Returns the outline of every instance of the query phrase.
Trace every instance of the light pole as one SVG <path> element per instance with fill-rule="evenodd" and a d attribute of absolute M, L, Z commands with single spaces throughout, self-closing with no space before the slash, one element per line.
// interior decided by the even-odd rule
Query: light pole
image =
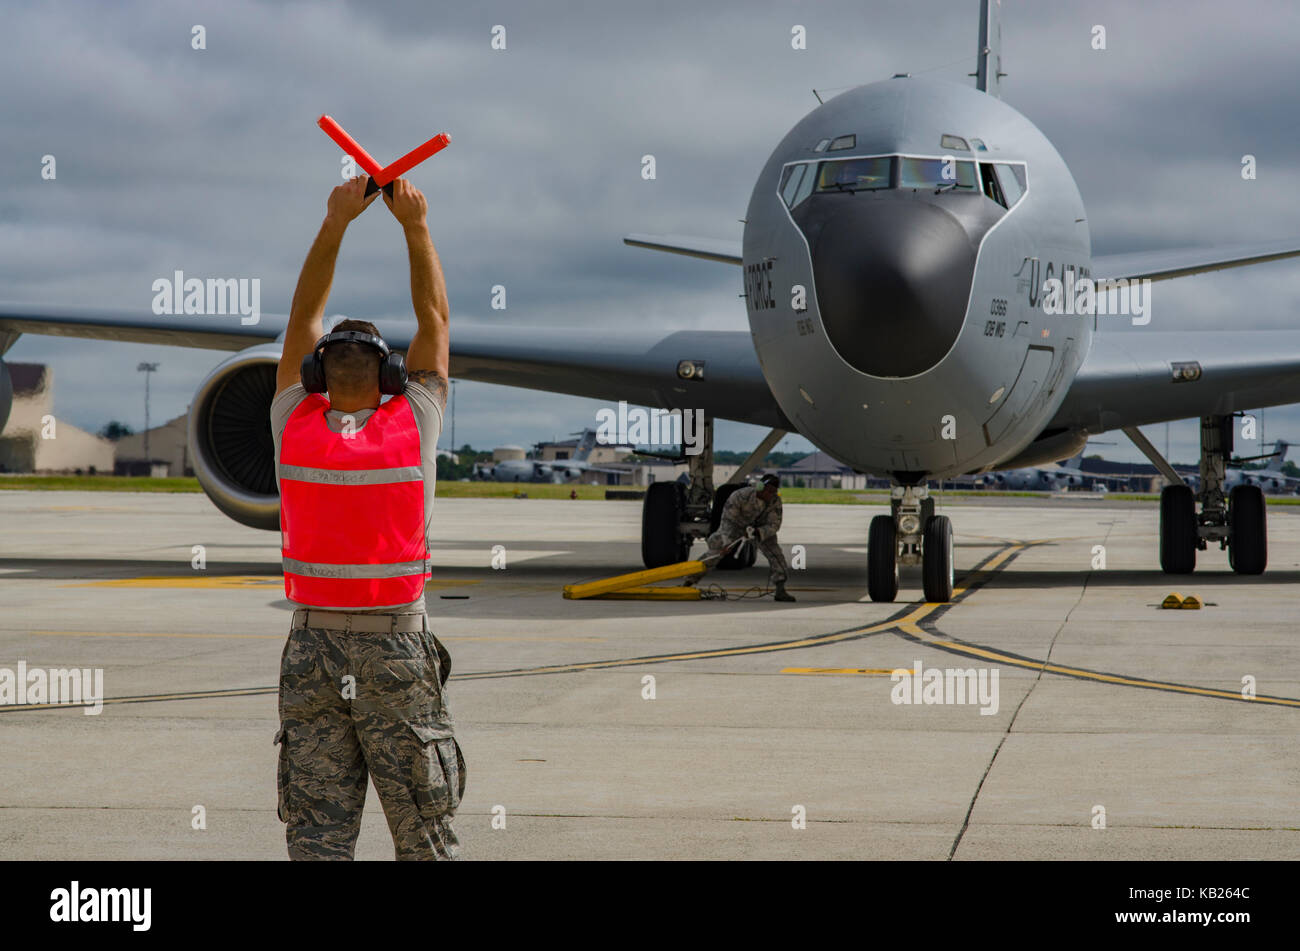
<path fill-rule="evenodd" d="M 145 418 L 144 441 L 144 454 L 148 473 L 152 471 L 149 443 L 149 435 L 150 423 L 149 412 L 150 378 L 151 373 L 157 371 L 159 363 L 140 362 L 137 367 L 137 372 L 144 372 L 146 381 L 145 394 Z"/>
<path fill-rule="evenodd" d="M 450 412 L 451 420 L 451 444 L 450 448 L 453 455 L 457 452 L 457 448 L 455 440 L 455 388 L 456 382 L 453 378 L 450 382 L 451 396 L 451 408 Z"/>

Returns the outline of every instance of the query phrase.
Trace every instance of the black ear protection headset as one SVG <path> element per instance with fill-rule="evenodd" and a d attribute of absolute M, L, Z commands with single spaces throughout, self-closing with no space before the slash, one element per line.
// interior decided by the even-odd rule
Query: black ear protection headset
<path fill-rule="evenodd" d="M 326 334 L 317 341 L 311 353 L 303 357 L 301 368 L 301 380 L 308 393 L 321 393 L 327 390 L 323 362 L 323 351 L 330 344 L 344 342 L 355 342 L 374 347 L 381 355 L 379 367 L 379 389 L 382 394 L 395 395 L 403 394 L 408 374 L 402 354 L 392 352 L 382 338 L 362 331 L 350 330 Z"/>

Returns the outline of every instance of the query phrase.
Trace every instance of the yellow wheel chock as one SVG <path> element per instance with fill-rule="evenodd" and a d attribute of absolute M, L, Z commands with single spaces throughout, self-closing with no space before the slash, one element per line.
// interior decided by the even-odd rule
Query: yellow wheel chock
<path fill-rule="evenodd" d="M 652 600 L 696 600 L 700 598 L 699 588 L 682 586 L 661 587 L 649 587 L 655 582 L 666 581 L 703 574 L 706 568 L 701 561 L 685 561 L 665 566 L 629 573 L 595 581 L 563 586 L 563 598 L 573 600 L 598 598 Z"/>

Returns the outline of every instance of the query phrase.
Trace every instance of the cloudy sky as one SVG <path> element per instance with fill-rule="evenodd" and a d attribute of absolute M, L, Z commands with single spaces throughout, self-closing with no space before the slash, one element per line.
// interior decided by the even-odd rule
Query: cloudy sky
<path fill-rule="evenodd" d="M 585 327 L 742 328 L 739 269 L 624 247 L 623 233 L 658 230 L 736 239 L 754 179 L 776 142 L 824 95 L 905 71 L 966 84 L 974 63 L 978 0 L 743 2 L 257 3 L 233 0 L 219 3 L 46 3 L 7 10 L 1 53 L 0 300 L 149 310 L 152 280 L 179 269 L 192 276 L 260 277 L 263 312 L 287 313 L 299 266 L 340 175 L 340 152 L 314 125 L 320 113 L 330 113 L 384 162 L 438 131 L 451 132 L 454 145 L 410 176 L 430 199 L 430 227 L 448 279 L 454 323 L 565 325 Z M 1088 209 L 1095 253 L 1290 237 L 1300 232 L 1300 111 L 1296 107 L 1300 7 L 1291 0 L 1048 3 L 1004 0 L 1004 98 L 1046 132 L 1073 170 Z M 200 379 L 223 354 L 26 336 L 7 354 L 7 360 L 45 362 L 55 369 L 57 415 L 92 431 L 111 419 L 143 423 L 142 360 L 157 361 L 151 416 L 158 422 L 183 413 Z M 1150 331 L 1254 322 L 1281 328 L 1300 321 L 1300 263 L 1283 262 L 1163 284 Z M 348 231 L 327 312 L 382 319 L 411 319 L 401 231 L 383 208 L 373 208 Z M 550 438 L 594 423 L 595 402 L 469 383 L 457 387 L 456 439 L 482 447 Z M 1266 435 L 1300 437 L 1300 410 L 1269 410 Z M 762 434 L 751 426 L 719 427 L 719 448 L 749 449 Z M 1171 426 L 1173 456 L 1194 459 L 1195 424 Z M 489 291 L 498 283 L 508 287 L 508 310 L 492 311 Z M 1257 156 L 1258 180 L 1241 180 L 1241 157 Z M 641 180 L 640 158 L 656 155 L 658 179 Z M 57 179 L 41 180 L 41 156 L 56 156 Z M 807 50 L 790 49 L 794 24 L 806 26 Z M 1107 49 L 1091 49 L 1093 25 L 1105 26 Z M 1113 458 L 1139 458 L 1127 444 L 1102 449 Z M 490 48 L 495 25 L 506 27 L 506 50 Z M 195 24 L 206 29 L 206 50 L 190 47 Z M 1163 426 L 1147 431 L 1163 446 Z"/>

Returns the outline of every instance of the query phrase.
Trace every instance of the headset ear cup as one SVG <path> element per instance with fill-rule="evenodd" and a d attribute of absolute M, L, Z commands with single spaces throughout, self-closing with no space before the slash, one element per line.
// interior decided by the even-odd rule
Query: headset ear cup
<path fill-rule="evenodd" d="M 326 391 L 323 367 L 323 362 L 320 358 L 320 350 L 316 350 L 304 356 L 302 361 L 300 373 L 303 386 L 308 393 L 321 393 Z"/>
<path fill-rule="evenodd" d="M 391 352 L 382 360 L 380 367 L 380 393 L 391 395 L 399 395 L 404 392 L 408 376 L 403 354 Z"/>

